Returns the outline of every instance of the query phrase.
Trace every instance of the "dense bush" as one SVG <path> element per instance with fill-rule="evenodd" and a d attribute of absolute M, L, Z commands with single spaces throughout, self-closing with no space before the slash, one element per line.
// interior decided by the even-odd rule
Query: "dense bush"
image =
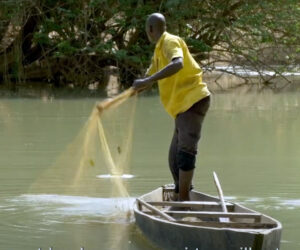
<path fill-rule="evenodd" d="M 225 65 L 238 64 L 256 69 L 271 68 L 279 74 L 288 66 L 298 64 L 300 24 L 300 10 L 297 0 L 268 0 L 264 1 L 252 0 L 209 0 L 203 1 L 193 0 L 73 0 L 9 0 L 0 2 L 0 37 L 1 35 L 0 54 L 1 59 L 0 72 L 2 80 L 16 79 L 21 81 L 27 79 L 49 80 L 57 83 L 66 82 L 71 82 L 84 85 L 97 80 L 101 82 L 104 66 L 113 65 L 119 67 L 122 84 L 129 84 L 133 78 L 143 74 L 149 63 L 154 47 L 149 44 L 144 29 L 147 16 L 153 12 L 162 12 L 166 17 L 169 31 L 184 38 L 198 62 L 210 69 L 220 64 Z"/>

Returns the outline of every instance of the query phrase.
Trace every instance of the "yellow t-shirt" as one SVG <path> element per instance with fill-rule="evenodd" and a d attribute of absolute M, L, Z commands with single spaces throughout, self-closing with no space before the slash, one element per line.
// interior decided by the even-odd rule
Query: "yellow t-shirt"
<path fill-rule="evenodd" d="M 202 70 L 190 53 L 186 44 L 180 37 L 164 32 L 157 43 L 155 49 L 151 65 L 146 74 L 150 76 L 164 68 L 167 65 L 175 58 L 182 57 L 184 65 L 182 69 L 175 74 L 171 76 L 158 81 L 160 97 L 165 109 L 171 116 L 175 118 L 177 114 L 181 113 L 189 109 L 194 104 L 210 94 L 206 84 L 202 82 Z"/>

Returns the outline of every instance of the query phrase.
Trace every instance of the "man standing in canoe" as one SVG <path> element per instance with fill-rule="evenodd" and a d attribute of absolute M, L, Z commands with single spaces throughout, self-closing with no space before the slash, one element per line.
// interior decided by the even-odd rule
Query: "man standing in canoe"
<path fill-rule="evenodd" d="M 166 31 L 166 24 L 165 17 L 159 13 L 154 13 L 149 16 L 146 23 L 146 32 L 150 42 L 155 43 L 156 45 L 151 65 L 148 70 L 145 78 L 134 80 L 133 87 L 138 90 L 151 86 L 154 82 L 158 81 L 161 102 L 166 110 L 175 120 L 175 129 L 169 152 L 169 165 L 175 184 L 175 193 L 181 201 L 190 200 L 189 193 L 194 172 L 198 142 L 200 138 L 202 124 L 205 116 L 210 104 L 210 93 L 206 84 L 202 82 L 202 70 L 198 64 L 191 55 L 185 42 L 179 37 L 171 34 Z"/>

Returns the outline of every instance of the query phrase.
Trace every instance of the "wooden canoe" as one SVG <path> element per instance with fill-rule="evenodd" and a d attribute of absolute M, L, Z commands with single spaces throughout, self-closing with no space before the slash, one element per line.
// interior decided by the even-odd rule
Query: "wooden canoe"
<path fill-rule="evenodd" d="M 137 199 L 134 208 L 136 223 L 143 233 L 158 247 L 163 249 L 200 250 L 279 250 L 282 226 L 278 221 L 270 217 L 235 203 L 225 202 L 228 212 L 224 213 L 221 206 L 220 199 L 200 192 L 191 191 L 190 195 L 192 201 L 188 202 L 175 202 L 170 200 L 171 195 L 174 191 L 173 185 L 165 185 Z M 225 223 L 223 218 L 229 218 Z"/>

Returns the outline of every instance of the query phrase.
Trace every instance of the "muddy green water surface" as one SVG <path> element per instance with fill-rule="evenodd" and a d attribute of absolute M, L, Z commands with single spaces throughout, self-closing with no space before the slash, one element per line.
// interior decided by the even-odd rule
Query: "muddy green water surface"
<path fill-rule="evenodd" d="M 31 186 L 64 150 L 67 145 L 77 134 L 87 119 L 97 99 L 85 98 L 73 99 L 27 99 L 21 98 L 0 100 L 0 249 L 9 250 L 60 249 L 78 250 L 83 246 L 85 250 L 106 249 L 155 249 L 135 226 L 133 218 L 125 211 L 120 216 L 120 208 L 129 211 L 135 198 L 172 180 L 167 165 L 167 153 L 173 130 L 173 121 L 164 111 L 157 96 L 139 98 L 135 118 L 132 159 L 129 173 L 135 177 L 124 180 L 127 184 L 131 198 L 119 199 L 110 195 L 111 183 L 109 179 L 98 179 L 106 189 L 85 192 L 84 187 L 80 193 L 74 195 L 64 194 L 60 188 L 53 185 L 48 193 L 29 192 Z M 282 222 L 283 228 L 281 250 L 300 250 L 300 93 L 290 93 L 274 94 L 270 93 L 244 94 L 227 93 L 214 95 L 212 105 L 204 123 L 194 182 L 196 189 L 213 195 L 217 195 L 213 180 L 212 172 L 217 171 L 226 198 L 271 216 Z M 95 179 L 96 175 L 88 178 Z"/>

